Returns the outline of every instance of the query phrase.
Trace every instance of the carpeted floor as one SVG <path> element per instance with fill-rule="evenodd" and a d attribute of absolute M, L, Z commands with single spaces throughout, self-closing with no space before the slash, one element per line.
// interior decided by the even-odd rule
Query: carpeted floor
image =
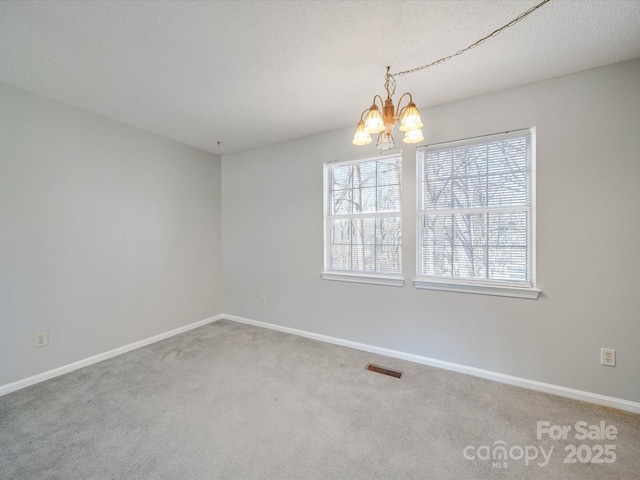
<path fill-rule="evenodd" d="M 257 479 L 605 479 L 628 480 L 640 478 L 640 416 L 298 337 L 227 321 L 220 321 L 0 398 L 0 479 Z M 602 439 L 576 439 L 576 423 L 583 421 L 595 431 L 602 421 L 617 428 L 616 438 Z M 537 421 L 572 426 L 565 439 L 537 438 Z M 402 380 L 363 370 L 369 362 L 404 371 Z M 506 447 L 506 459 L 497 455 L 504 451 L 496 447 Z"/>

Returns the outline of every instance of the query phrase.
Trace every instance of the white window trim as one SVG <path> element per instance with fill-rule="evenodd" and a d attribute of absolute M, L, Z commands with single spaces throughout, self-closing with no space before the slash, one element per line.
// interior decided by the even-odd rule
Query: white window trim
<path fill-rule="evenodd" d="M 320 275 L 324 280 L 387 286 L 399 287 L 403 287 L 406 282 L 402 273 L 397 275 L 383 274 L 378 274 L 370 272 L 358 272 L 331 270 L 323 270 Z M 323 211 L 324 259 L 325 269 L 328 262 L 329 248 L 328 227 L 327 223 L 330 221 L 329 208 L 329 204 L 327 196 L 328 178 L 328 172 L 332 165 L 337 164 L 348 165 L 362 162 L 368 160 L 374 160 L 380 157 L 367 155 L 347 160 L 326 162 L 323 166 Z M 384 156 L 400 155 L 402 161 L 404 160 L 401 149 L 386 151 Z M 404 161 L 402 166 L 403 176 L 400 181 L 404 182 Z M 398 213 L 388 213 L 389 216 L 397 216 Z M 399 214 L 402 220 L 403 212 L 402 207 Z M 380 217 L 388 214 L 380 212 Z M 356 217 L 360 214 L 354 214 L 350 216 Z"/>
<path fill-rule="evenodd" d="M 405 279 L 401 276 L 380 275 L 351 273 L 352 272 L 323 271 L 320 276 L 325 280 L 339 281 L 343 282 L 360 283 L 378 285 L 388 286 L 403 287 L 405 283 Z"/>
<path fill-rule="evenodd" d="M 530 299 L 537 299 L 542 290 L 525 286 L 521 287 L 502 285 L 478 284 L 472 283 L 468 281 L 455 281 L 451 282 L 446 279 L 435 279 L 431 280 L 424 277 L 412 280 L 415 288 L 420 289 L 467 293 L 474 294 L 479 294 Z"/>
<path fill-rule="evenodd" d="M 474 143 L 483 137 L 498 139 L 510 136 L 515 133 L 526 133 L 530 134 L 531 176 L 531 216 L 530 231 L 531 253 L 531 285 L 518 286 L 513 284 L 502 285 L 498 282 L 487 281 L 483 282 L 476 282 L 470 279 L 462 279 L 458 280 L 447 277 L 424 277 L 418 276 L 413 281 L 413 286 L 418 289 L 489 295 L 537 300 L 542 290 L 537 288 L 536 277 L 536 155 L 536 126 L 531 128 L 521 129 L 505 132 L 501 134 L 493 134 L 481 136 L 450 142 L 441 142 L 448 144 L 452 147 L 462 146 Z M 419 252 L 421 239 L 419 226 L 421 213 L 419 203 L 420 199 L 419 192 L 419 187 L 416 183 L 415 209 L 416 217 L 416 234 L 415 269 L 416 275 L 420 270 L 420 257 Z M 418 180 L 417 172 L 419 167 L 416 160 L 416 180 Z M 438 145 L 434 144 L 425 147 Z"/>

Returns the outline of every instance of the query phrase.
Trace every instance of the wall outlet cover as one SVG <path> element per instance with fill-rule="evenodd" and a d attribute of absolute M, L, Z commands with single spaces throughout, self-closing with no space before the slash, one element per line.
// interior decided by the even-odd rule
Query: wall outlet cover
<path fill-rule="evenodd" d="M 613 349 L 601 348 L 601 364 L 607 366 L 615 366 L 616 364 L 616 351 Z"/>
<path fill-rule="evenodd" d="M 49 332 L 46 331 L 42 332 L 38 332 L 34 334 L 34 348 L 38 348 L 43 347 L 48 345 L 48 333 Z"/>

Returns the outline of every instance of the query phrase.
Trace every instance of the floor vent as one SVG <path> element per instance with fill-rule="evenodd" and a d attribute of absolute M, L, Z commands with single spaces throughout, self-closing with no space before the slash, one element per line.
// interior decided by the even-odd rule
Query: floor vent
<path fill-rule="evenodd" d="M 377 373 L 383 374 L 389 376 L 400 379 L 402 378 L 403 372 L 387 369 L 374 364 L 367 364 L 365 370 L 371 371 Z"/>

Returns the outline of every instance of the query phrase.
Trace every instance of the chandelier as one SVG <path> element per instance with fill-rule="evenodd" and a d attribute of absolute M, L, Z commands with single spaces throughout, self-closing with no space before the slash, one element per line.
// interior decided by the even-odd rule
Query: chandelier
<path fill-rule="evenodd" d="M 467 47 L 447 56 L 428 64 L 394 74 L 390 73 L 390 67 L 386 66 L 385 82 L 384 86 L 388 97 L 383 101 L 379 95 L 374 96 L 372 106 L 362 112 L 354 134 L 353 144 L 361 146 L 370 144 L 372 141 L 371 134 L 378 134 L 376 148 L 381 152 L 395 148 L 393 133 L 396 121 L 398 122 L 400 131 L 404 133 L 403 142 L 411 144 L 421 142 L 424 138 L 422 131 L 423 123 L 419 112 L 410 93 L 405 93 L 399 98 L 397 110 L 391 97 L 395 94 L 396 86 L 395 76 L 400 76 L 419 71 L 445 62 L 483 43 L 490 38 L 495 37 L 504 30 L 514 25 L 551 0 L 543 0 L 542 2 L 534 6 L 511 21 Z M 409 97 L 406 105 L 402 106 L 404 97 Z"/>
<path fill-rule="evenodd" d="M 420 113 L 415 104 L 410 93 L 405 93 L 400 97 L 397 110 L 394 106 L 392 98 L 395 93 L 396 83 L 393 75 L 389 73 L 390 68 L 388 65 L 385 77 L 385 89 L 388 97 L 383 101 L 379 95 L 374 95 L 372 107 L 363 111 L 356 129 L 353 140 L 354 145 L 366 145 L 372 142 L 371 134 L 379 134 L 376 146 L 380 152 L 394 148 L 395 142 L 393 135 L 395 122 L 399 122 L 399 130 L 404 133 L 403 142 L 408 143 L 417 143 L 425 139 L 422 133 L 423 124 Z M 401 107 L 404 97 L 408 97 L 408 103 L 403 107 Z M 377 101 L 379 101 L 380 107 L 378 106 Z"/>

